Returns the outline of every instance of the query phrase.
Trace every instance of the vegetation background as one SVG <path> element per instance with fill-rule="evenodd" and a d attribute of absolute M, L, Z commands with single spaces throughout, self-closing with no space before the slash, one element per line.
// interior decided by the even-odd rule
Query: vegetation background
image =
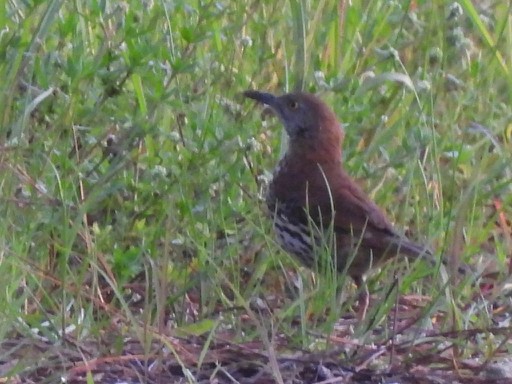
<path fill-rule="evenodd" d="M 400 377 L 401 382 L 491 382 L 508 379 L 512 349 L 510 321 L 512 126 L 512 44 L 511 3 L 506 1 L 300 1 L 33 1 L 7 0 L 0 7 L 0 277 L 0 376 L 8 382 L 164 382 L 318 382 L 337 379 L 361 383 Z M 352 307 L 356 293 L 350 281 L 331 273 L 315 274 L 301 268 L 276 246 L 261 202 L 267 180 L 280 155 L 281 127 L 240 93 L 247 88 L 283 93 L 297 88 L 316 93 L 333 108 L 345 126 L 344 156 L 347 169 L 408 235 L 437 249 L 437 256 L 449 259 L 450 280 L 419 263 L 397 262 L 370 276 L 371 310 L 364 322 L 355 321 Z M 467 263 L 475 272 L 461 280 L 452 271 Z"/>

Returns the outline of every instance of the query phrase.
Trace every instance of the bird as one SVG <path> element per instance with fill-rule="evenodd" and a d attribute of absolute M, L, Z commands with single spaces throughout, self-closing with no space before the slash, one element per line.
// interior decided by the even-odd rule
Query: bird
<path fill-rule="evenodd" d="M 365 280 L 369 271 L 400 255 L 413 258 L 424 257 L 434 259 L 433 253 L 428 247 L 410 240 L 396 229 L 383 211 L 365 192 L 343 167 L 342 150 L 344 131 L 333 110 L 315 95 L 303 92 L 288 93 L 280 96 L 254 90 L 246 90 L 244 96 L 270 107 L 281 121 L 288 137 L 288 148 L 274 170 L 265 198 L 278 244 L 287 252 L 297 258 L 302 264 L 311 269 L 318 265 L 319 254 L 327 244 L 333 266 L 340 273 L 344 272 L 353 279 L 356 285 L 363 288 L 361 296 L 363 307 L 368 306 L 369 298 Z"/>

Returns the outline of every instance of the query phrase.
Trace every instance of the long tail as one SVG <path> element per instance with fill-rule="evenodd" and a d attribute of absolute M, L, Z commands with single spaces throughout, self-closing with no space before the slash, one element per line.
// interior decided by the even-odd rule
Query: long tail
<path fill-rule="evenodd" d="M 395 240 L 394 241 L 397 247 L 398 253 L 402 254 L 408 257 L 415 258 L 422 258 L 434 267 L 438 265 L 438 261 L 436 259 L 432 250 L 425 245 L 419 244 L 402 237 Z M 460 265 L 457 270 L 457 274 L 464 276 L 471 275 L 472 273 L 471 269 L 466 265 Z M 448 263 L 445 257 L 441 259 L 441 264 L 446 267 Z"/>
<path fill-rule="evenodd" d="M 406 238 L 402 237 L 398 237 L 392 241 L 397 248 L 398 253 L 402 254 L 406 256 L 415 258 L 418 257 L 422 257 L 429 258 L 433 257 L 433 253 L 431 249 L 424 245 L 413 242 Z"/>

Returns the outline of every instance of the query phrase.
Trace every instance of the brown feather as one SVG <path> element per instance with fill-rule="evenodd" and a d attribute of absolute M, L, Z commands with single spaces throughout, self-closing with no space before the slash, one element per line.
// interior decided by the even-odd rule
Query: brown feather
<path fill-rule="evenodd" d="M 320 242 L 327 231 L 332 230 L 335 235 L 335 247 L 332 251 L 336 258 L 337 267 L 340 271 L 346 269 L 358 284 L 363 280 L 364 274 L 371 268 L 399 254 L 414 257 L 431 253 L 426 248 L 409 240 L 397 232 L 384 213 L 346 172 L 342 166 L 341 146 L 344 135 L 342 128 L 333 112 L 319 99 L 313 95 L 302 93 L 287 94 L 279 97 L 255 91 L 248 91 L 245 95 L 271 106 L 283 123 L 290 139 L 288 150 L 276 169 L 267 196 L 267 204 L 274 217 L 274 226 L 284 249 L 296 255 L 308 266 L 313 266 L 315 257 L 315 247 L 310 244 Z M 347 266 L 348 260 L 352 263 Z"/>

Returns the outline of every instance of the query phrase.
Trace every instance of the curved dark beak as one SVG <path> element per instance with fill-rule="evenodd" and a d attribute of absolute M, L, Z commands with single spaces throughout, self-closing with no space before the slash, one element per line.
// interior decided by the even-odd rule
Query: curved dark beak
<path fill-rule="evenodd" d="M 245 97 L 247 97 L 255 100 L 263 104 L 265 104 L 271 107 L 276 107 L 278 98 L 272 94 L 253 90 L 248 90 L 243 93 Z"/>

